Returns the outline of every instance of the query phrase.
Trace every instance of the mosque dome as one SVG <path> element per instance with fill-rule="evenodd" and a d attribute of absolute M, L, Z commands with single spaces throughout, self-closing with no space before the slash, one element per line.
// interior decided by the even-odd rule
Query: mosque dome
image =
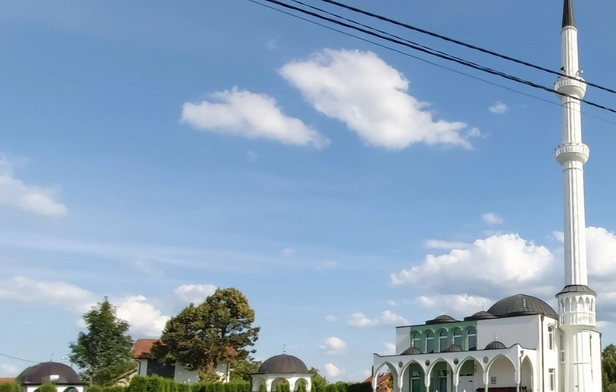
<path fill-rule="evenodd" d="M 459 346 L 454 344 L 453 344 L 449 346 L 444 350 L 441 351 L 445 352 L 460 352 L 464 350 Z"/>
<path fill-rule="evenodd" d="M 487 312 L 497 317 L 503 317 L 529 315 L 533 315 L 540 314 L 556 318 L 559 316 L 553 308 L 541 299 L 525 294 L 517 294 L 500 300 L 490 307 Z"/>
<path fill-rule="evenodd" d="M 458 322 L 453 317 L 443 314 L 445 315 L 441 315 L 431 320 L 426 321 L 426 324 L 438 324 L 445 323 Z"/>
<path fill-rule="evenodd" d="M 55 384 L 83 384 L 76 372 L 66 364 L 51 361 L 49 362 L 40 363 L 27 368 L 16 377 L 16 382 L 21 385 L 33 384 L 38 385 L 48 382 L 52 382 Z"/>
<path fill-rule="evenodd" d="M 474 321 L 478 320 L 493 319 L 497 317 L 494 315 L 485 311 L 479 311 L 470 316 L 464 318 L 465 321 Z"/>
<path fill-rule="evenodd" d="M 305 364 L 302 360 L 294 356 L 285 354 L 281 354 L 269 358 L 262 363 L 257 372 L 258 373 L 309 373 L 308 369 Z"/>
<path fill-rule="evenodd" d="M 422 354 L 422 352 L 419 348 L 415 347 L 410 347 L 403 351 L 401 355 L 413 355 Z"/>
<path fill-rule="evenodd" d="M 485 350 L 506 349 L 507 348 L 505 344 L 500 341 L 495 340 L 486 345 Z"/>

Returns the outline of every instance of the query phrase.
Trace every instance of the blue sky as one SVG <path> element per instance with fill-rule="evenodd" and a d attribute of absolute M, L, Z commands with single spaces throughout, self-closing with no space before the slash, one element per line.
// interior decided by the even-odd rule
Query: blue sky
<path fill-rule="evenodd" d="M 132 323 L 134 338 L 157 336 L 165 321 L 190 301 L 201 300 L 216 287 L 237 287 L 248 296 L 262 330 L 256 348 L 260 360 L 281 352 L 283 346 L 332 380 L 361 380 L 371 367 L 372 352 L 391 352 L 395 325 L 421 322 L 444 312 L 461 318 L 521 290 L 550 301 L 562 285 L 561 171 L 552 154 L 560 139 L 560 109 L 555 96 L 425 57 L 420 57 L 496 84 L 489 84 L 290 17 L 244 0 L 217 2 L 37 2 L 23 0 L 0 3 L 0 268 L 0 310 L 5 317 L 0 330 L 0 353 L 34 361 L 61 360 L 79 331 L 80 314 L 106 295 L 119 307 L 118 313 Z M 351 4 L 430 30 L 515 56 L 555 70 L 559 68 L 561 1 L 355 1 Z M 616 244 L 612 146 L 616 144 L 615 115 L 585 106 L 584 137 L 592 152 L 586 171 L 588 241 L 591 284 L 599 293 L 599 317 L 605 344 L 615 341 L 616 292 L 609 283 L 616 277 Z M 582 64 L 587 80 L 611 87 L 616 48 L 610 16 L 616 12 L 613 0 L 575 4 Z M 551 87 L 554 77 L 477 54 L 406 31 L 368 21 L 417 41 Z M 0 376 L 16 374 L 29 363 L 1 356 Z M 616 108 L 615 97 L 590 88 L 586 98 Z"/>

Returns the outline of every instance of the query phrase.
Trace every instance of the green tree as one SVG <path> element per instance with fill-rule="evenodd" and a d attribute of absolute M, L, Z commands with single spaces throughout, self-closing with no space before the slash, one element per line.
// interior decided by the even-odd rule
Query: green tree
<path fill-rule="evenodd" d="M 69 355 L 70 361 L 82 369 L 81 375 L 82 379 L 87 380 L 91 383 L 103 386 L 107 385 L 136 366 L 131 357 L 131 351 L 133 344 L 133 340 L 127 333 L 130 325 L 125 321 L 117 318 L 115 309 L 105 297 L 104 302 L 100 303 L 83 315 L 87 332 L 80 332 L 76 341 L 69 345 L 71 351 Z"/>
<path fill-rule="evenodd" d="M 610 344 L 603 349 L 602 354 L 602 367 L 603 391 L 616 390 L 616 347 L 614 344 Z"/>
<path fill-rule="evenodd" d="M 36 389 L 36 392 L 56 392 L 56 387 L 53 383 L 49 382 L 43 383 L 40 387 Z"/>
<path fill-rule="evenodd" d="M 309 368 L 309 373 L 313 374 L 313 376 L 311 382 L 312 386 L 312 390 L 315 391 L 321 392 L 325 391 L 326 387 L 328 383 L 326 379 L 326 378 L 321 375 L 319 370 L 313 367 Z"/>
<path fill-rule="evenodd" d="M 250 356 L 245 357 L 247 358 L 237 359 L 237 358 L 230 363 L 231 372 L 230 370 L 230 380 L 233 381 L 245 380 L 249 380 L 249 374 L 256 373 L 262 362 L 256 360 Z"/>
<path fill-rule="evenodd" d="M 182 310 L 179 314 L 168 321 L 162 334 L 160 341 L 153 346 L 152 356 L 160 362 L 169 363 L 179 362 L 190 370 L 199 370 L 203 374 L 216 375 L 216 364 L 226 361 L 242 360 L 255 351 L 251 348 L 257 339 L 260 328 L 252 326 L 255 318 L 254 310 L 250 306 L 246 297 L 238 290 L 234 288 L 218 289 L 201 304 L 197 306 L 191 304 Z"/>
<path fill-rule="evenodd" d="M 0 392 L 21 392 L 21 387 L 15 382 L 0 382 Z"/>

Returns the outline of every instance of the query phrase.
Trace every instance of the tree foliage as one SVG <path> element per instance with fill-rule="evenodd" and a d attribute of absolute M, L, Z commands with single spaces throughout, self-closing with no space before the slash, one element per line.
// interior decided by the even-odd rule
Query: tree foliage
<path fill-rule="evenodd" d="M 15 382 L 0 382 L 0 392 L 21 392 L 21 387 Z"/>
<path fill-rule="evenodd" d="M 612 391 L 616 392 L 616 347 L 614 344 L 610 344 L 603 349 L 602 354 L 603 387 L 603 391 Z"/>
<path fill-rule="evenodd" d="M 179 362 L 190 370 L 198 370 L 206 374 L 215 375 L 217 364 L 226 361 L 235 361 L 244 359 L 256 351 L 251 349 L 258 337 L 260 327 L 252 327 L 255 317 L 254 311 L 249 305 L 247 298 L 238 290 L 234 288 L 218 289 L 201 304 L 197 306 L 191 304 L 182 310 L 179 314 L 168 321 L 162 334 L 160 341 L 153 346 L 152 356 L 160 362 L 171 363 Z"/>
<path fill-rule="evenodd" d="M 81 378 L 92 383 L 104 386 L 112 383 L 115 379 L 136 366 L 131 357 L 131 351 L 133 344 L 133 339 L 128 335 L 129 325 L 126 321 L 117 318 L 115 309 L 106 297 L 104 302 L 98 304 L 82 316 L 88 332 L 80 332 L 76 341 L 69 345 L 71 351 L 69 355 L 70 361 L 82 369 Z"/>
<path fill-rule="evenodd" d="M 43 383 L 40 387 L 36 389 L 36 392 L 56 392 L 56 387 L 53 383 L 49 382 L 45 382 L 47 383 Z"/>
<path fill-rule="evenodd" d="M 232 381 L 249 380 L 249 374 L 257 372 L 257 371 L 261 364 L 261 362 L 256 360 L 250 356 L 245 357 L 247 358 L 237 359 L 233 360 L 230 365 L 231 369 L 230 376 L 230 380 Z"/>

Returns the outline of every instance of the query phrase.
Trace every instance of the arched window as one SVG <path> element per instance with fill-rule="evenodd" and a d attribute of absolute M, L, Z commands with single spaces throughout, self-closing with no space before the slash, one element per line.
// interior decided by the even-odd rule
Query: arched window
<path fill-rule="evenodd" d="M 440 352 L 442 352 L 449 346 L 448 339 L 448 335 L 446 330 L 443 330 L 439 332 L 439 344 Z"/>
<path fill-rule="evenodd" d="M 456 346 L 462 347 L 462 334 L 461 329 L 457 328 L 453 331 L 453 344 L 458 345 Z"/>
<path fill-rule="evenodd" d="M 549 350 L 554 350 L 554 328 L 553 326 L 549 326 L 548 329 L 548 344 Z"/>
<path fill-rule="evenodd" d="M 421 337 L 419 333 L 417 332 L 413 332 L 411 338 L 411 347 L 421 348 L 420 347 Z"/>
<path fill-rule="evenodd" d="M 467 329 L 467 348 L 469 351 L 478 349 L 477 348 L 477 331 L 475 327 L 471 327 Z"/>
<path fill-rule="evenodd" d="M 433 353 L 434 351 L 434 334 L 432 331 L 428 331 L 425 335 L 426 341 L 426 348 L 425 352 L 428 353 Z"/>

